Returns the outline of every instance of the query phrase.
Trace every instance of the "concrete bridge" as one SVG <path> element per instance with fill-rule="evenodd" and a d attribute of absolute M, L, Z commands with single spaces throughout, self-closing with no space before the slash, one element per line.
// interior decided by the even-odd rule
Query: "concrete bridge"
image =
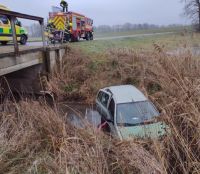
<path fill-rule="evenodd" d="M 44 19 L 39 17 L 33 16 L 28 15 L 15 12 L 2 10 L 0 8 L 0 15 L 6 15 L 10 19 L 14 44 L 10 46 L 0 46 L 0 78 L 3 79 L 0 83 L 1 86 L 5 86 L 6 89 L 10 89 L 14 91 L 26 92 L 31 93 L 38 93 L 42 90 L 44 90 L 40 79 L 44 76 L 48 78 L 48 74 L 50 74 L 52 70 L 55 65 L 59 66 L 65 53 L 67 48 L 67 44 L 63 44 L 55 46 L 46 46 L 45 41 L 44 34 Z M 43 46 L 36 47 L 22 46 L 18 45 L 15 27 L 15 22 L 14 22 L 17 17 L 22 18 L 39 21 L 41 26 L 41 30 L 43 42 Z"/>
<path fill-rule="evenodd" d="M 10 51 L 10 47 L 6 46 L 0 47 L 0 76 L 2 77 L 6 77 L 10 87 L 13 91 L 18 91 L 39 93 L 40 90 L 42 90 L 40 79 L 44 77 L 48 77 L 48 73 L 49 75 L 55 66 L 59 67 L 61 64 L 62 59 L 66 52 L 67 48 L 67 44 L 65 45 L 60 45 L 48 47 L 37 47 L 39 48 L 24 47 L 23 50 L 19 51 L 19 54 L 16 56 L 14 52 Z M 8 51 L 4 53 L 2 53 L 2 52 L 3 49 Z"/>

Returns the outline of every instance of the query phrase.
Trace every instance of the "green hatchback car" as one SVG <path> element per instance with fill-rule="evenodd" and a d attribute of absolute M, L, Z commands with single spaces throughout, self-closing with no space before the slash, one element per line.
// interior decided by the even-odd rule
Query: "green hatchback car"
<path fill-rule="evenodd" d="M 99 125 L 99 128 L 106 126 L 106 130 L 110 132 L 114 136 L 118 137 L 121 139 L 128 139 L 132 137 L 147 138 L 157 138 L 161 137 L 166 134 L 166 124 L 158 120 L 160 115 L 158 111 L 151 101 L 148 100 L 141 91 L 140 91 L 135 87 L 131 85 L 123 85 L 121 86 L 115 86 L 107 87 L 103 89 L 99 90 L 96 100 L 96 104 L 97 110 L 101 116 L 101 125 Z"/>

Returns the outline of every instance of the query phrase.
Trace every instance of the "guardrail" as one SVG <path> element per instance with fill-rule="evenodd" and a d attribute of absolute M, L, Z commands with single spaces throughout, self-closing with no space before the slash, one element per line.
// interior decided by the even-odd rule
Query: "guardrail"
<path fill-rule="evenodd" d="M 0 9 L 0 15 L 4 15 L 8 17 L 11 23 L 12 34 L 13 38 L 14 46 L 15 55 L 18 56 L 19 54 L 19 48 L 17 38 L 16 30 L 15 21 L 17 17 L 20 18 L 32 20 L 38 21 L 39 22 L 41 26 L 42 38 L 43 43 L 43 47 L 45 47 L 45 43 L 44 28 L 44 18 L 40 17 L 34 16 L 29 15 L 16 12 L 12 11 L 8 11 L 6 10 Z"/>

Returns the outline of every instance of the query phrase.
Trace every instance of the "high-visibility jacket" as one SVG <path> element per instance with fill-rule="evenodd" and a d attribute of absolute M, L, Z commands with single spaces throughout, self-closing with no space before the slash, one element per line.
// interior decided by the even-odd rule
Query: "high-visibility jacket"
<path fill-rule="evenodd" d="M 60 4 L 61 7 L 63 7 L 67 8 L 68 7 L 68 3 L 66 1 L 62 0 Z"/>

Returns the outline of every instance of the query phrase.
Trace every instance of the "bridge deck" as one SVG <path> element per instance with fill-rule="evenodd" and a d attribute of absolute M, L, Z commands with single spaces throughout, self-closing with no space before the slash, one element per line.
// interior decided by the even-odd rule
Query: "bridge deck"
<path fill-rule="evenodd" d="M 54 45 L 44 47 L 36 44 L 34 45 L 29 45 L 29 44 L 25 46 L 19 46 L 19 54 L 15 55 L 17 54 L 14 51 L 13 45 L 9 44 L 11 45 L 4 46 L 0 46 L 0 76 L 26 68 L 32 66 L 39 64 L 45 64 L 49 62 L 49 67 L 52 68 L 55 63 L 56 59 L 56 57 L 62 57 L 62 56 L 65 52 L 67 48 L 67 44 L 60 45 L 60 44 L 54 46 Z"/>
<path fill-rule="evenodd" d="M 6 46 L 0 46 L 0 58 L 2 58 L 8 56 L 13 56 L 14 54 L 14 50 L 13 45 L 8 45 Z M 20 52 L 24 52 L 34 50 L 39 50 L 43 48 L 42 46 L 20 46 L 19 49 Z"/>
<path fill-rule="evenodd" d="M 27 45 L 19 45 L 19 51 L 22 52 L 28 52 L 36 50 L 42 50 L 43 48 L 42 42 L 33 42 L 31 43 L 27 43 Z M 9 54 L 13 55 L 14 53 L 14 48 L 13 44 L 9 44 L 5 46 L 1 45 L 0 46 L 0 58 L 3 57 L 8 56 Z M 45 47 L 44 49 L 48 48 L 52 50 L 57 49 L 59 49 L 67 46 L 67 44 L 58 44 L 54 45 L 50 45 Z"/>

